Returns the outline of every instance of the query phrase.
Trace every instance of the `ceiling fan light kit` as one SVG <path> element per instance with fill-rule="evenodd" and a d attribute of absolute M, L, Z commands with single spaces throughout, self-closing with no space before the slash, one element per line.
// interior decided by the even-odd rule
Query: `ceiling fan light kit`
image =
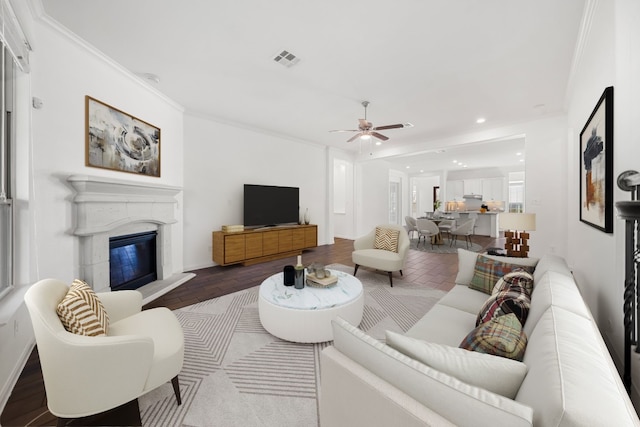
<path fill-rule="evenodd" d="M 347 142 L 351 142 L 359 138 L 362 140 L 370 140 L 372 137 L 382 141 L 386 141 L 390 138 L 376 131 L 382 130 L 386 130 L 410 127 L 414 126 L 410 123 L 403 123 L 388 125 L 373 127 L 373 124 L 367 120 L 367 108 L 370 103 L 367 101 L 362 101 L 361 105 L 363 106 L 365 110 L 364 119 L 358 119 L 358 129 L 344 130 L 333 130 L 329 132 L 358 132 L 357 134 L 347 140 Z"/>

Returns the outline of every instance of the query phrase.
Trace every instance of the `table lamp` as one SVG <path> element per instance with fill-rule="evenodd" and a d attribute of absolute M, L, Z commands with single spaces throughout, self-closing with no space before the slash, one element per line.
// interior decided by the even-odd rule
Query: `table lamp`
<path fill-rule="evenodd" d="M 505 248 L 507 252 L 507 256 L 518 257 L 527 257 L 529 249 L 528 240 L 530 236 L 527 231 L 536 231 L 535 213 L 499 213 L 499 227 L 505 231 L 504 234 L 506 239 Z"/>

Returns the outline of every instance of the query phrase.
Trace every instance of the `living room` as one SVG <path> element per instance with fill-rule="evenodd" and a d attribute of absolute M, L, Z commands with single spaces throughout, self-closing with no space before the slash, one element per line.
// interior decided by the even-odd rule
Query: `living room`
<path fill-rule="evenodd" d="M 346 160 L 353 167 L 353 199 L 346 217 L 347 229 L 337 237 L 356 238 L 387 218 L 387 194 L 379 190 L 388 186 L 390 170 L 383 151 L 356 153 L 196 114 L 180 105 L 51 19 L 39 1 L 11 2 L 32 46 L 30 73 L 18 75 L 18 93 L 28 94 L 18 100 L 17 110 L 22 113 L 16 156 L 16 231 L 15 284 L 20 288 L 48 276 L 70 281 L 80 274 L 78 239 L 72 233 L 74 222 L 72 203 L 74 192 L 67 179 L 73 175 L 87 175 L 183 188 L 175 212 L 178 223 L 172 230 L 173 272 L 183 272 L 211 265 L 211 232 L 226 224 L 238 224 L 242 219 L 241 186 L 246 183 L 270 183 L 300 187 L 300 207 L 309 210 L 312 223 L 318 224 L 318 245 L 332 244 L 336 220 L 330 207 L 333 160 Z M 640 72 L 639 30 L 640 6 L 633 1 L 585 1 L 570 77 L 565 90 L 565 113 L 535 120 L 463 132 L 434 140 L 434 145 L 471 142 L 520 134 L 526 135 L 527 210 L 536 213 L 537 227 L 531 238 L 531 257 L 551 252 L 565 257 L 619 369 L 623 363 L 623 340 L 622 311 L 624 272 L 624 222 L 615 219 L 613 233 L 603 233 L 579 221 L 579 134 L 605 87 L 615 86 L 615 126 L 614 177 L 624 170 L 637 170 L 640 151 L 637 126 L 640 92 L 636 80 Z M 85 167 L 85 98 L 86 94 L 140 117 L 162 129 L 162 177 L 150 178 Z M 1 327 L 0 404 L 6 399 L 34 343 L 26 307 L 5 307 L 12 304 L 2 301 L 0 307 L 7 324 Z M 614 188 L 614 201 L 630 199 L 627 193 Z M 42 109 L 32 109 L 32 96 L 43 101 Z M 361 112 L 355 102 L 354 121 Z M 637 403 L 637 389 L 632 390 Z"/>

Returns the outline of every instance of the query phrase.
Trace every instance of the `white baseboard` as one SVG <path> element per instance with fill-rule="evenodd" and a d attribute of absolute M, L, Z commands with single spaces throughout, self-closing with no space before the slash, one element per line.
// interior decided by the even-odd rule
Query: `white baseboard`
<path fill-rule="evenodd" d="M 31 353 L 35 346 L 35 340 L 32 340 L 24 349 L 17 363 L 14 367 L 8 379 L 0 392 L 0 413 L 2 413 L 21 374 Z"/>

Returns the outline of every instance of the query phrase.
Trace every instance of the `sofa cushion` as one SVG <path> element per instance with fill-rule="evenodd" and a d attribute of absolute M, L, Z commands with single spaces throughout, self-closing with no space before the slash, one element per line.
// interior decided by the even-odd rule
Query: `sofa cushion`
<path fill-rule="evenodd" d="M 455 285 L 445 296 L 438 301 L 438 305 L 444 305 L 455 308 L 476 315 L 486 300 L 487 299 L 487 295 L 481 292 L 471 289 L 466 285 Z"/>
<path fill-rule="evenodd" d="M 530 408 L 515 401 L 477 387 L 465 383 L 455 378 L 408 357 L 369 336 L 340 318 L 336 318 L 332 323 L 335 348 L 351 359 L 411 397 L 457 425 L 476 425 L 478 419 L 491 420 L 493 425 L 516 426 L 530 426 L 533 415 Z"/>
<path fill-rule="evenodd" d="M 499 279 L 517 268 L 532 273 L 534 267 L 528 266 L 518 266 L 518 265 L 489 258 L 483 255 L 479 255 L 477 258 L 472 279 L 468 286 L 471 288 L 483 292 L 490 295 Z"/>
<path fill-rule="evenodd" d="M 598 330 L 592 320 L 556 306 L 551 306 L 543 314 L 529 337 L 529 341 L 524 361 L 529 370 L 515 399 L 534 408 L 534 424 L 542 426 L 629 426 L 638 424 L 637 417 L 623 387 L 621 380 Z"/>
<path fill-rule="evenodd" d="M 90 336 L 104 336 L 108 333 L 109 318 L 103 305 L 91 287 L 83 281 L 77 279 L 74 280 L 67 293 L 57 306 L 56 311 L 62 323 L 66 330 L 75 334 Z"/>
<path fill-rule="evenodd" d="M 525 333 L 529 336 L 542 314 L 551 306 L 556 306 L 561 307 L 589 319 L 592 317 L 581 295 L 573 278 L 564 274 L 553 271 L 548 271 L 537 280 L 532 296 L 532 302 L 527 322 L 524 327 Z"/>
<path fill-rule="evenodd" d="M 463 349 L 424 341 L 409 337 L 390 331 L 386 331 L 386 344 L 403 354 L 469 384 L 477 386 L 509 398 L 514 398 L 527 372 L 527 368 L 524 363 L 491 355 L 469 351 Z"/>
<path fill-rule="evenodd" d="M 564 258 L 553 254 L 545 254 L 540 260 L 536 266 L 534 273 L 534 284 L 548 271 L 553 271 L 564 275 L 573 278 L 572 274 Z"/>
<path fill-rule="evenodd" d="M 398 252 L 399 231 L 393 229 L 378 227 L 376 227 L 375 232 L 374 249 L 380 249 L 389 251 L 394 252 Z"/>
<path fill-rule="evenodd" d="M 458 272 L 455 281 L 456 284 L 469 285 L 473 277 L 476 261 L 479 255 L 478 253 L 459 248 L 458 251 Z M 487 258 L 501 261 L 505 263 L 514 264 L 518 266 L 524 266 L 535 267 L 538 262 L 538 258 L 501 257 L 503 256 L 483 255 Z"/>
<path fill-rule="evenodd" d="M 480 325 L 471 331 L 463 340 L 460 344 L 460 347 L 468 350 L 500 356 L 520 361 L 523 359 L 527 342 L 527 336 L 523 333 L 521 323 L 513 313 L 501 316 Z"/>
<path fill-rule="evenodd" d="M 475 321 L 478 313 L 470 313 L 451 307 L 440 304 L 437 304 L 410 328 L 404 335 L 431 342 L 457 347 L 461 341 L 475 326 Z"/>
<path fill-rule="evenodd" d="M 508 288 L 503 288 L 503 290 L 490 296 L 480 310 L 476 320 L 476 326 L 489 321 L 492 319 L 511 313 L 515 315 L 523 326 L 527 319 L 531 304 L 531 299 L 527 290 L 518 284 L 515 284 Z"/>

